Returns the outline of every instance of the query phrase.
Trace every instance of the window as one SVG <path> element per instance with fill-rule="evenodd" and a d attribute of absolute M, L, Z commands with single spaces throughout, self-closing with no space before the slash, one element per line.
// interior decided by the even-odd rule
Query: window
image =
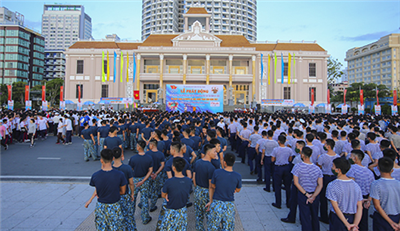
<path fill-rule="evenodd" d="M 110 86 L 106 85 L 102 85 L 101 96 L 101 97 L 106 98 L 104 97 L 108 97 L 108 87 Z"/>
<path fill-rule="evenodd" d="M 316 63 L 309 63 L 309 77 L 316 77 Z"/>
<path fill-rule="evenodd" d="M 80 86 L 81 93 L 82 94 L 80 95 L 82 100 L 83 96 L 83 84 L 77 84 L 76 87 L 76 97 L 78 100 L 79 96 L 79 92 L 78 87 Z"/>
<path fill-rule="evenodd" d="M 284 87 L 284 99 L 291 99 L 291 88 L 289 87 Z"/>
<path fill-rule="evenodd" d="M 84 61 L 82 60 L 77 60 L 77 72 L 75 73 L 79 74 L 83 74 L 83 73 L 84 67 L 83 69 Z"/>
<path fill-rule="evenodd" d="M 316 88 L 314 87 L 310 87 L 309 90 L 309 101 L 311 101 L 311 94 L 313 88 L 314 90 L 314 103 L 316 100 Z"/>
<path fill-rule="evenodd" d="M 284 63 L 284 76 L 288 76 L 288 63 Z"/>
<path fill-rule="evenodd" d="M 107 74 L 107 60 L 103 60 L 104 64 L 104 73 Z"/>

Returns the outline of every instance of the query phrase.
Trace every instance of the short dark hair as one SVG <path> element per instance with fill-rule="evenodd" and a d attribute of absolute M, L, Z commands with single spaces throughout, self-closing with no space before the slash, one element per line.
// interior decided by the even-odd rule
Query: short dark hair
<path fill-rule="evenodd" d="M 171 147 L 177 151 L 178 152 L 180 152 L 182 146 L 180 142 L 176 141 L 172 142 L 170 147 Z"/>
<path fill-rule="evenodd" d="M 312 154 L 312 149 L 308 147 L 303 147 L 302 150 L 302 155 L 303 153 L 306 157 L 310 158 Z"/>
<path fill-rule="evenodd" d="M 142 140 L 139 140 L 137 143 L 143 150 L 146 146 L 146 142 Z"/>
<path fill-rule="evenodd" d="M 211 138 L 215 138 L 216 136 L 216 132 L 213 130 L 209 129 L 207 132 L 207 136 L 209 136 Z"/>
<path fill-rule="evenodd" d="M 352 149 L 351 154 L 355 155 L 361 162 L 363 160 L 365 155 L 363 151 L 359 150 L 353 150 Z"/>
<path fill-rule="evenodd" d="M 372 132 L 368 132 L 367 134 L 367 138 L 372 139 L 370 140 L 375 140 L 376 136 L 376 134 Z"/>
<path fill-rule="evenodd" d="M 273 137 L 273 133 L 274 134 L 272 130 L 268 130 L 267 133 L 268 137 Z"/>
<path fill-rule="evenodd" d="M 339 157 L 341 158 L 337 158 L 333 160 L 333 164 L 335 164 L 336 168 L 340 169 L 342 174 L 346 174 L 349 170 L 351 166 L 349 162 L 346 158 L 347 157 Z"/>
<path fill-rule="evenodd" d="M 303 147 L 305 147 L 305 142 L 302 140 L 298 140 L 296 143 Z"/>
<path fill-rule="evenodd" d="M 286 137 L 282 135 L 279 135 L 278 140 L 280 144 L 285 144 L 286 140 Z"/>
<path fill-rule="evenodd" d="M 306 135 L 306 139 L 308 142 L 312 142 L 314 139 L 314 135 L 312 134 L 308 134 Z"/>
<path fill-rule="evenodd" d="M 391 144 L 391 142 L 389 140 L 385 139 L 384 139 L 380 141 L 380 147 L 384 149 L 389 148 L 389 147 Z"/>
<path fill-rule="evenodd" d="M 114 158 L 116 159 L 119 159 L 121 157 L 122 153 L 122 149 L 120 147 L 116 147 L 112 150 L 114 154 Z"/>
<path fill-rule="evenodd" d="M 210 144 L 214 144 L 212 145 L 216 146 L 216 144 L 221 144 L 220 140 L 216 138 L 214 138 L 210 140 Z"/>
<path fill-rule="evenodd" d="M 152 139 L 149 141 L 149 145 L 152 144 L 156 147 L 157 147 L 158 141 L 154 139 Z"/>
<path fill-rule="evenodd" d="M 110 133 L 113 133 L 118 130 L 118 128 L 114 126 L 111 126 L 109 130 Z"/>
<path fill-rule="evenodd" d="M 234 156 L 236 155 L 230 152 L 229 152 L 225 154 L 224 157 L 224 161 L 226 162 L 227 166 L 233 166 L 235 162 L 236 157 Z"/>
<path fill-rule="evenodd" d="M 378 162 L 379 171 L 385 173 L 390 173 L 392 170 L 394 165 L 394 161 L 388 157 L 383 157 L 379 159 Z"/>
<path fill-rule="evenodd" d="M 207 154 L 208 151 L 214 148 L 215 148 L 215 144 L 212 144 L 210 141 L 210 143 L 205 145 L 204 148 L 204 154 Z M 210 140 L 213 141 L 217 140 L 219 143 L 219 140 L 215 139 Z"/>
<path fill-rule="evenodd" d="M 173 158 L 173 165 L 175 168 L 177 172 L 182 172 L 185 167 L 186 163 L 184 159 L 181 157 L 175 157 L 177 158 Z"/>
<path fill-rule="evenodd" d="M 332 139 L 327 139 L 325 143 L 330 147 L 331 147 L 332 150 L 335 146 L 335 141 Z"/>
<path fill-rule="evenodd" d="M 103 149 L 101 152 L 101 160 L 102 158 L 105 163 L 110 163 L 113 159 L 114 152 L 110 149 Z"/>
<path fill-rule="evenodd" d="M 361 143 L 359 140 L 355 139 L 353 140 L 351 140 L 351 147 L 354 149 L 359 147 Z"/>
<path fill-rule="evenodd" d="M 394 161 L 395 161 L 397 154 L 395 150 L 391 149 L 385 149 L 383 152 L 383 156 L 386 157 L 387 157 L 393 160 Z"/>

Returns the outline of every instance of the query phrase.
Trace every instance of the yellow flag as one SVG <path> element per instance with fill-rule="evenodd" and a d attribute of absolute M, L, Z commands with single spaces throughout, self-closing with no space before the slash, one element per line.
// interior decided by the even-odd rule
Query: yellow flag
<path fill-rule="evenodd" d="M 288 84 L 292 83 L 291 82 L 291 55 L 289 52 L 288 57 Z"/>
<path fill-rule="evenodd" d="M 122 84 L 123 80 L 123 53 L 121 50 L 121 58 L 120 73 L 120 81 Z"/>
<path fill-rule="evenodd" d="M 109 53 L 107 50 L 107 81 L 109 81 L 110 74 L 109 59 Z"/>
<path fill-rule="evenodd" d="M 126 69 L 126 81 L 128 84 L 129 80 L 129 54 L 127 51 L 127 58 L 126 62 L 127 60 Z"/>
<path fill-rule="evenodd" d="M 293 70 L 294 68 L 293 73 L 293 81 L 295 81 L 295 74 L 296 70 L 295 65 L 296 61 L 295 63 L 295 54 L 293 54 Z"/>
<path fill-rule="evenodd" d="M 270 82 L 270 66 L 271 58 L 269 54 L 268 55 L 268 61 L 267 65 L 268 69 L 267 68 L 268 74 L 268 85 L 272 84 Z"/>
<path fill-rule="evenodd" d="M 104 51 L 102 51 L 102 58 L 101 62 L 102 72 L 102 82 L 105 82 L 105 78 L 104 65 Z"/>

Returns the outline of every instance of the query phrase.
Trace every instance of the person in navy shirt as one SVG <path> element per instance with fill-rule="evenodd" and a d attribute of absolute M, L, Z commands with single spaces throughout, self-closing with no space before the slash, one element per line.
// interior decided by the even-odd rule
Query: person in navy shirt
<path fill-rule="evenodd" d="M 120 147 L 122 150 L 123 153 L 123 146 L 122 148 L 123 141 L 118 137 L 117 136 L 118 128 L 114 126 L 112 126 L 109 130 L 109 136 L 104 140 L 103 147 L 104 149 L 108 148 L 109 149 L 113 149 L 117 147 Z"/>
<path fill-rule="evenodd" d="M 167 180 L 164 185 L 162 189 L 162 196 L 167 202 L 165 212 L 162 218 L 160 226 L 158 228 L 163 231 L 178 230 L 187 230 L 187 211 L 186 206 L 189 199 L 189 195 L 192 188 L 192 180 L 184 175 L 183 172 L 187 163 L 183 158 L 179 157 L 173 159 L 173 164 L 172 169 L 175 176 Z"/>
<path fill-rule="evenodd" d="M 89 161 L 89 158 L 91 157 L 94 159 L 92 160 L 97 160 L 97 157 L 94 152 L 94 148 L 93 143 L 95 142 L 94 137 L 88 123 L 84 123 L 84 130 L 81 131 L 81 138 L 84 139 L 83 145 L 84 147 L 84 159 L 85 161 Z"/>
<path fill-rule="evenodd" d="M 197 156 L 198 156 L 198 151 L 201 144 L 201 142 L 202 142 L 200 137 L 196 135 L 196 129 L 193 128 L 190 132 L 191 135 L 190 138 L 193 142 L 194 144 L 193 150 L 194 150 Z"/>
<path fill-rule="evenodd" d="M 158 144 L 157 140 L 153 139 L 149 141 L 149 146 L 150 150 L 146 152 L 146 155 L 148 155 L 152 157 L 153 163 L 153 172 L 151 175 L 149 188 L 150 196 L 150 212 L 154 212 L 157 208 L 156 203 L 163 184 L 162 179 L 163 178 L 162 171 L 164 169 L 165 165 L 165 158 L 163 153 L 157 149 L 157 144 Z"/>
<path fill-rule="evenodd" d="M 144 140 L 147 144 L 151 136 L 152 131 L 153 133 L 153 128 L 150 127 L 150 124 L 147 120 L 145 124 L 146 126 L 146 127 L 142 129 L 141 136 L 143 140 Z"/>
<path fill-rule="evenodd" d="M 187 129 L 183 130 L 183 133 L 182 133 L 184 137 L 184 138 L 181 139 L 181 143 L 184 144 L 185 144 L 193 149 L 194 149 L 194 141 L 193 141 L 189 138 L 190 130 L 188 127 Z"/>
<path fill-rule="evenodd" d="M 235 155 L 232 153 L 226 153 L 224 157 L 224 169 L 219 169 L 214 171 L 211 181 L 211 185 L 209 191 L 210 202 L 208 202 L 206 206 L 210 212 L 208 216 L 207 222 L 208 230 L 221 230 L 220 226 L 222 222 L 222 230 L 235 230 L 235 214 L 234 197 L 234 193 L 240 192 L 242 185 L 242 180 L 241 175 L 233 170 L 233 166 L 235 162 Z"/>
<path fill-rule="evenodd" d="M 87 208 L 93 199 L 97 196 L 97 203 L 95 211 L 95 224 L 97 230 L 124 230 L 123 223 L 124 219 L 119 201 L 120 201 L 121 195 L 124 195 L 126 191 L 127 180 L 122 172 L 112 168 L 113 151 L 109 149 L 104 149 L 101 153 L 101 159 L 100 161 L 102 165 L 101 169 L 93 174 L 90 181 L 90 186 L 95 187 L 95 191 L 85 206 Z"/>
<path fill-rule="evenodd" d="M 137 139 L 136 139 L 137 125 L 136 121 L 138 120 L 134 119 L 133 118 L 131 125 L 128 126 L 128 128 L 130 132 L 130 149 L 135 152 L 136 150 Z"/>
<path fill-rule="evenodd" d="M 97 130 L 97 136 L 99 147 L 99 154 L 104 148 L 104 141 L 107 136 L 108 136 L 110 127 L 108 126 L 107 125 L 108 120 L 102 120 L 101 123 L 101 127 L 98 127 Z"/>

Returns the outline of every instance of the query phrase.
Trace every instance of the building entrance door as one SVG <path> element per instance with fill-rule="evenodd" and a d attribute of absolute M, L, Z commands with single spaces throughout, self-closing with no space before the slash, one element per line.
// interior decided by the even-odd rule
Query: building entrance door
<path fill-rule="evenodd" d="M 246 103 L 246 99 L 247 91 L 235 91 L 234 96 L 234 101 L 236 105 L 244 105 Z"/>
<path fill-rule="evenodd" d="M 157 90 L 146 90 L 146 104 L 154 103 L 158 101 L 158 95 Z"/>

